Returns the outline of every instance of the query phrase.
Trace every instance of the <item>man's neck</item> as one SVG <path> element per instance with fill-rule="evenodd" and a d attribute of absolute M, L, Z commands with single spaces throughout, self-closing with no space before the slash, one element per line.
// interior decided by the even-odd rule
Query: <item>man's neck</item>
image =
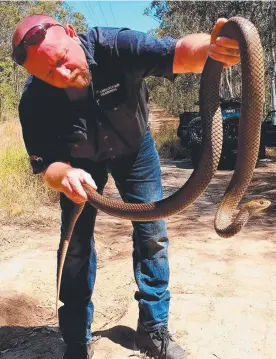
<path fill-rule="evenodd" d="M 79 88 L 69 87 L 70 88 L 66 88 L 65 91 L 67 95 L 70 99 L 71 101 L 75 101 L 87 98 L 88 96 L 88 87 L 83 88 Z"/>

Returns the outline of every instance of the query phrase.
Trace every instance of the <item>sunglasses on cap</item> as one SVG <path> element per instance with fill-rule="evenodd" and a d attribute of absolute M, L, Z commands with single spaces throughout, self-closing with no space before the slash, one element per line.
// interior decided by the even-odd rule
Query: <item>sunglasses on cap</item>
<path fill-rule="evenodd" d="M 19 65 L 23 65 L 26 59 L 27 55 L 27 47 L 30 46 L 34 46 L 38 44 L 44 40 L 48 29 L 53 26 L 59 26 L 64 27 L 60 24 L 46 23 L 42 23 L 44 24 L 37 25 L 28 30 L 27 32 L 21 41 L 13 51 L 12 56 L 13 60 Z"/>

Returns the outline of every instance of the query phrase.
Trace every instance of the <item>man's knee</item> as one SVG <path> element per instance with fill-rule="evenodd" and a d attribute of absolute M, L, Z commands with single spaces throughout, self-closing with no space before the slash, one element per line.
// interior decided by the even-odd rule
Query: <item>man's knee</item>
<path fill-rule="evenodd" d="M 147 255 L 151 258 L 157 255 L 163 256 L 167 256 L 168 240 L 166 229 L 165 220 L 157 220 L 159 221 L 147 222 L 143 222 L 136 226 L 134 230 L 134 244 L 139 247 L 143 250 L 147 251 Z"/>
<path fill-rule="evenodd" d="M 167 238 L 167 234 L 165 221 L 163 219 L 161 220 L 149 222 L 138 222 L 134 223 L 134 234 L 141 240 L 146 240 L 151 238 L 152 240 L 159 241 L 163 242 L 165 240 L 161 238 Z"/>

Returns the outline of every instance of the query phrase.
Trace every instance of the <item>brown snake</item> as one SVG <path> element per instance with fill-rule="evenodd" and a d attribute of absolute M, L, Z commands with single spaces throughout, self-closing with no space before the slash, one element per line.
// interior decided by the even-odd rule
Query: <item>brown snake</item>
<path fill-rule="evenodd" d="M 263 50 L 257 29 L 251 22 L 241 17 L 232 17 L 224 26 L 219 35 L 238 40 L 240 50 L 242 74 L 242 103 L 238 137 L 238 153 L 236 167 L 231 180 L 217 211 L 214 224 L 216 232 L 222 237 L 230 237 L 239 232 L 253 214 L 268 207 L 271 203 L 266 200 L 256 200 L 244 205 L 234 219 L 232 219 L 238 205 L 251 181 L 258 156 L 260 140 L 260 134 L 265 96 L 264 91 L 264 71 Z M 202 120 L 203 132 L 202 155 L 198 166 L 184 185 L 170 197 L 157 202 L 137 204 L 127 203 L 103 197 L 87 184 L 83 185 L 90 204 L 110 215 L 134 221 L 151 221 L 170 216 L 183 210 L 191 204 L 204 192 L 211 180 L 217 168 L 220 159 L 223 137 L 223 132 L 219 96 L 220 81 L 223 64 L 208 57 L 202 73 L 199 94 L 200 113 Z M 62 272 L 68 246 L 75 223 L 83 208 L 84 204 L 75 206 L 75 211 L 72 215 L 72 221 L 65 236 L 62 246 L 58 268 L 56 311 L 58 305 Z"/>

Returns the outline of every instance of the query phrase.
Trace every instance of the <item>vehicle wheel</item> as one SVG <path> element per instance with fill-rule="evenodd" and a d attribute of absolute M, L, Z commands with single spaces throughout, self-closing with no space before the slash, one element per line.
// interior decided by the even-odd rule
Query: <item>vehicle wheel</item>
<path fill-rule="evenodd" d="M 258 156 L 258 159 L 265 159 L 266 157 L 266 148 L 265 144 L 261 142 Z"/>
<path fill-rule="evenodd" d="M 202 129 L 201 118 L 199 117 L 195 118 L 190 122 L 188 129 L 188 133 L 189 141 L 194 144 L 196 145 L 200 145 L 202 141 L 203 133 Z"/>
<path fill-rule="evenodd" d="M 222 153 L 218 168 L 218 169 L 223 170 L 233 170 L 235 168 L 236 162 L 237 157 L 236 154 L 227 154 L 227 155 Z"/>
<path fill-rule="evenodd" d="M 192 147 L 191 154 L 191 159 L 194 169 L 196 169 L 199 163 L 201 155 L 201 151 L 199 146 L 195 146 L 197 147 Z"/>

